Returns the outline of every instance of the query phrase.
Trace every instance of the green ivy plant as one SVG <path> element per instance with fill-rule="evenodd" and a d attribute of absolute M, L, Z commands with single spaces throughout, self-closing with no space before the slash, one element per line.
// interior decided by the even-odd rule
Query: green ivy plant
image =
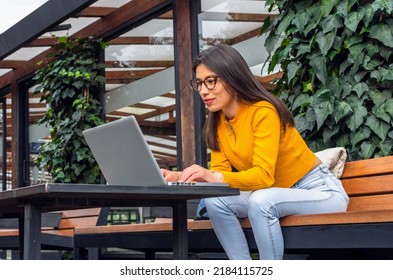
<path fill-rule="evenodd" d="M 49 129 L 51 140 L 44 144 L 36 160 L 40 167 L 48 171 L 54 182 L 65 183 L 98 183 L 100 179 L 100 170 L 86 143 L 82 134 L 83 130 L 103 123 L 101 116 L 102 107 L 98 99 L 99 90 L 105 86 L 105 79 L 102 75 L 105 66 L 97 62 L 97 51 L 106 47 L 105 43 L 98 39 L 92 37 L 84 38 L 58 37 L 54 46 L 54 51 L 48 55 L 50 62 L 36 71 L 34 78 L 35 82 L 34 95 L 41 95 L 40 102 L 46 102 L 47 110 L 43 117 L 39 120 L 38 124 L 45 124 Z"/>
<path fill-rule="evenodd" d="M 261 34 L 268 32 L 265 46 L 270 56 L 268 67 L 269 72 L 280 66 L 284 75 L 276 82 L 274 93 L 283 99 L 293 112 L 299 131 L 314 151 L 337 146 L 345 147 L 348 153 L 348 160 L 355 160 L 392 155 L 393 138 L 393 0 L 297 0 L 267 0 L 266 4 L 269 10 L 278 9 L 279 13 L 273 20 L 267 17 L 261 29 Z"/>

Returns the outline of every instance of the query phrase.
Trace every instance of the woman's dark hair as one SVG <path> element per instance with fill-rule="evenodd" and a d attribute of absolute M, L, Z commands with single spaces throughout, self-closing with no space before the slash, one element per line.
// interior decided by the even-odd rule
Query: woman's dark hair
<path fill-rule="evenodd" d="M 254 76 L 244 59 L 236 49 L 224 44 L 220 44 L 211 47 L 201 52 L 196 58 L 193 63 L 194 73 L 198 65 L 202 64 L 211 70 L 223 80 L 225 85 L 230 87 L 235 99 L 242 103 L 252 104 L 262 100 L 267 101 L 274 105 L 280 117 L 282 130 L 285 133 L 287 126 L 294 126 L 294 120 L 290 111 L 284 103 L 264 88 Z M 209 112 L 207 120 L 204 129 L 204 137 L 207 145 L 211 150 L 219 151 L 219 146 L 217 136 L 217 125 L 219 112 Z"/>

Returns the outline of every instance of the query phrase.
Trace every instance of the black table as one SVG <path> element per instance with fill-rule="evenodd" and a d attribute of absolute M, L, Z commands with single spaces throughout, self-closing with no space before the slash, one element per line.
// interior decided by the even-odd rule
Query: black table
<path fill-rule="evenodd" d="M 44 212 L 98 207 L 163 206 L 169 206 L 173 208 L 174 258 L 179 259 L 186 259 L 188 252 L 187 221 L 187 200 L 211 197 L 239 195 L 239 190 L 227 187 L 207 186 L 151 186 L 147 187 L 137 186 L 127 186 L 96 184 L 66 184 L 48 183 L 0 192 L 0 213 L 3 217 L 10 216 L 20 217 L 23 222 L 19 223 L 20 235 L 23 239 L 23 259 L 41 259 L 41 244 L 40 240 L 41 228 L 41 213 Z"/>

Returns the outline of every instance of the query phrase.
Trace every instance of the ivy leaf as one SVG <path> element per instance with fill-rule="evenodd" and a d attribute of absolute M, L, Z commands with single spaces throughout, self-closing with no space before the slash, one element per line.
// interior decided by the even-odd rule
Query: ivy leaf
<path fill-rule="evenodd" d="M 260 31 L 259 35 L 261 36 L 262 34 L 266 32 L 270 29 L 272 25 L 271 23 L 271 19 L 268 15 L 268 17 L 266 17 L 260 30 Z"/>
<path fill-rule="evenodd" d="M 326 63 L 325 58 L 320 54 L 317 53 L 313 55 L 312 56 L 310 60 L 310 65 L 314 68 L 316 75 L 318 78 L 322 83 L 323 84 L 325 84 L 327 79 L 328 73 L 327 75 Z"/>
<path fill-rule="evenodd" d="M 361 153 L 363 158 L 366 159 L 371 158 L 376 148 L 376 145 L 372 144 L 371 143 L 367 141 L 368 142 L 362 142 L 361 147 Z"/>
<path fill-rule="evenodd" d="M 355 93 L 356 91 L 357 96 L 360 98 L 364 92 L 369 90 L 369 88 L 367 84 L 365 83 L 359 83 L 355 85 L 354 85 L 352 89 Z"/>
<path fill-rule="evenodd" d="M 365 9 L 361 7 L 360 7 L 358 11 L 356 11 L 349 13 L 348 17 L 344 19 L 344 25 L 353 32 L 356 32 L 356 30 L 360 21 L 361 21 L 365 13 Z"/>
<path fill-rule="evenodd" d="M 383 141 L 385 140 L 390 128 L 390 126 L 389 124 L 373 115 L 367 118 L 366 123 L 366 124 L 374 133 L 378 135 L 379 138 Z"/>
<path fill-rule="evenodd" d="M 371 91 L 370 90 L 369 95 L 373 101 L 373 102 L 377 108 L 381 107 L 388 99 L 391 99 L 392 95 L 392 93 L 388 91 L 384 91 L 382 92 L 375 89 Z"/>
<path fill-rule="evenodd" d="M 322 126 L 327 117 L 332 114 L 333 110 L 332 102 L 331 104 L 329 101 L 324 101 L 326 102 L 321 103 L 315 107 L 314 108 L 316 115 L 317 129 L 320 129 Z"/>
<path fill-rule="evenodd" d="M 311 140 L 307 142 L 308 146 L 310 149 L 311 150 L 315 152 L 320 151 L 324 149 L 326 149 L 326 144 L 320 139 L 314 139 L 316 140 Z"/>
<path fill-rule="evenodd" d="M 300 110 L 301 109 L 311 103 L 312 99 L 308 94 L 302 94 L 298 96 L 293 103 L 291 108 L 293 109 L 291 110 L 297 110 L 300 106 Z"/>
<path fill-rule="evenodd" d="M 71 167 L 73 171 L 74 171 L 76 176 L 78 176 L 84 171 L 85 165 L 77 163 L 73 163 Z"/>
<path fill-rule="evenodd" d="M 348 9 L 349 9 L 348 5 L 348 1 L 346 0 L 342 1 L 341 1 L 337 8 L 337 14 L 343 16 L 345 18 L 347 17 L 348 13 Z"/>
<path fill-rule="evenodd" d="M 289 84 L 292 80 L 294 76 L 295 77 L 298 70 L 302 65 L 297 61 L 293 61 L 289 63 L 287 67 L 288 77 L 288 82 Z"/>
<path fill-rule="evenodd" d="M 332 10 L 340 1 L 341 0 L 322 0 L 321 6 L 323 15 L 328 15 Z"/>
<path fill-rule="evenodd" d="M 339 128 L 341 127 L 338 126 L 336 126 L 332 129 L 324 129 L 322 135 L 323 133 L 323 137 L 324 143 L 327 143 L 332 140 L 330 139 L 339 132 Z"/>
<path fill-rule="evenodd" d="M 379 143 L 379 147 L 383 155 L 383 156 L 387 156 L 391 155 L 391 151 L 393 147 L 393 141 L 392 139 L 388 139 L 390 140 L 382 141 Z"/>
<path fill-rule="evenodd" d="M 390 0 L 374 0 L 372 4 L 373 11 L 375 12 L 379 10 L 385 10 L 388 14 L 392 13 L 393 9 L 393 2 Z"/>
<path fill-rule="evenodd" d="M 313 84 L 311 81 L 306 81 L 302 82 L 303 93 L 304 92 L 312 92 L 314 91 Z"/>
<path fill-rule="evenodd" d="M 391 115 L 393 118 L 393 100 L 391 99 L 390 99 L 386 101 L 384 105 L 385 105 L 385 111 Z"/>
<path fill-rule="evenodd" d="M 337 138 L 336 143 L 337 145 L 335 146 L 341 147 L 345 147 L 350 143 L 348 134 L 342 134 Z"/>
<path fill-rule="evenodd" d="M 367 139 L 369 138 L 371 134 L 371 130 L 367 127 L 361 127 L 361 128 L 357 130 L 350 135 L 350 139 L 352 146 L 357 146 L 355 145 L 365 139 Z"/>
<path fill-rule="evenodd" d="M 369 30 L 369 37 L 377 40 L 381 42 L 386 46 L 393 48 L 393 35 L 389 25 L 381 23 L 379 24 L 373 25 Z"/>
<path fill-rule="evenodd" d="M 297 58 L 306 53 L 309 53 L 311 49 L 311 46 L 308 44 L 301 44 L 297 46 L 296 51 L 297 49 L 296 58 Z"/>
<path fill-rule="evenodd" d="M 373 114 L 379 119 L 380 119 L 388 123 L 390 123 L 391 117 L 389 113 L 385 111 L 385 107 L 384 104 L 380 106 L 374 106 L 372 109 Z"/>
<path fill-rule="evenodd" d="M 315 97 L 313 101 L 312 107 L 315 112 L 316 119 L 317 125 L 317 129 L 320 129 L 327 117 L 333 113 L 333 108 L 332 99 L 328 89 L 324 89 L 315 94 Z"/>
<path fill-rule="evenodd" d="M 305 33 L 305 29 L 304 27 L 309 23 L 310 17 L 306 12 L 303 12 L 297 15 L 293 18 L 292 23 L 296 26 L 298 30 L 302 30 L 303 34 L 306 35 Z"/>
<path fill-rule="evenodd" d="M 276 45 L 279 40 L 279 35 L 276 35 L 272 33 L 271 32 L 267 38 L 266 37 L 265 44 L 266 50 L 270 55 L 273 52 L 276 47 Z"/>
<path fill-rule="evenodd" d="M 342 119 L 352 113 L 353 113 L 353 111 L 349 104 L 344 101 L 340 101 L 336 106 L 334 112 L 334 118 L 337 124 L 341 119 Z"/>
<path fill-rule="evenodd" d="M 341 94 L 344 88 L 344 81 L 342 78 L 334 77 L 329 77 L 327 80 L 326 85 L 327 87 L 334 96 L 338 98 L 341 98 Z"/>
<path fill-rule="evenodd" d="M 321 23 L 323 30 L 324 33 L 327 33 L 335 29 L 343 27 L 343 25 L 342 18 L 340 17 L 336 14 L 333 15 L 329 15 L 325 20 L 324 19 Z M 299 29 L 301 29 L 300 27 Z"/>
<path fill-rule="evenodd" d="M 326 34 L 322 33 L 324 32 L 319 32 L 316 37 L 316 40 L 323 55 L 326 56 L 329 50 L 331 49 L 337 34 L 337 29 L 333 29 L 332 31 Z"/>
<path fill-rule="evenodd" d="M 353 115 L 349 117 L 347 121 L 346 122 L 347 126 L 352 130 L 350 131 L 355 131 L 363 124 L 364 120 L 367 115 L 367 111 L 365 107 L 361 106 L 355 106 L 357 107 L 352 107 L 353 109 Z"/>
<path fill-rule="evenodd" d="M 360 44 L 353 44 L 349 47 L 348 48 L 354 60 L 360 64 L 364 61 L 361 60 L 361 61 L 357 58 L 361 57 L 362 53 L 364 56 L 364 51 L 366 47 L 366 44 L 362 43 L 358 43 Z"/>
<path fill-rule="evenodd" d="M 308 111 L 308 112 L 301 114 L 297 115 L 294 119 L 295 119 L 296 127 L 300 134 L 302 134 L 306 131 L 312 131 L 314 127 L 315 123 L 315 113 L 312 111 Z"/>
<path fill-rule="evenodd" d="M 281 34 L 285 32 L 290 24 L 291 24 L 292 20 L 295 16 L 295 14 L 293 10 L 290 10 L 281 21 L 278 26 L 276 30 L 276 34 Z"/>

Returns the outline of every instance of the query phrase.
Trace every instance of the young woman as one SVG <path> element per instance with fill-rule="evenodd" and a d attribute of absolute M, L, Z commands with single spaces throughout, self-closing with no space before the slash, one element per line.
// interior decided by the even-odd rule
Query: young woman
<path fill-rule="evenodd" d="M 194 62 L 194 70 L 196 74 L 196 80 L 190 81 L 192 87 L 198 92 L 206 105 L 209 112 L 204 131 L 205 140 L 211 151 L 211 170 L 193 164 L 180 172 L 161 170 L 167 181 L 192 181 L 225 182 L 234 188 L 240 188 L 241 192 L 240 196 L 211 198 L 205 199 L 207 210 L 217 236 L 230 259 L 250 259 L 249 248 L 238 218 L 248 217 L 255 237 L 261 259 L 283 259 L 284 245 L 279 219 L 288 215 L 346 211 L 349 200 L 339 180 L 328 170 L 308 147 L 294 126 L 294 119 L 286 105 L 261 86 L 255 78 L 241 55 L 232 47 L 225 45 L 216 45 L 200 53 Z"/>

